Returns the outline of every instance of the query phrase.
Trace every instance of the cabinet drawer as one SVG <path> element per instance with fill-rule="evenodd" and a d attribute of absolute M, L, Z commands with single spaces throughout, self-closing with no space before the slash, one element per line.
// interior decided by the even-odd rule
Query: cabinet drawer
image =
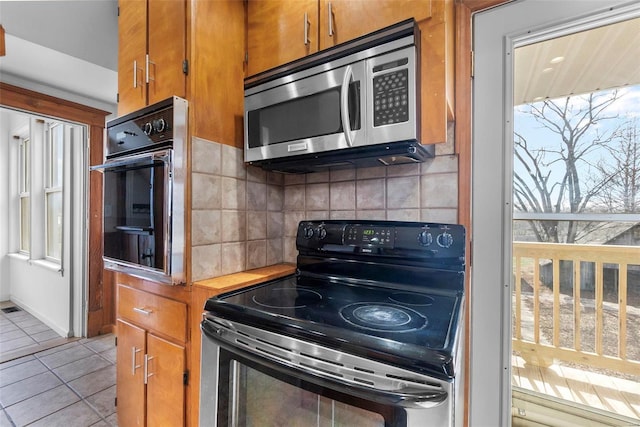
<path fill-rule="evenodd" d="M 127 319 L 134 323 L 147 329 L 152 330 L 171 337 L 182 342 L 186 342 L 186 304 L 163 297 L 122 285 L 118 285 L 118 317 Z"/>

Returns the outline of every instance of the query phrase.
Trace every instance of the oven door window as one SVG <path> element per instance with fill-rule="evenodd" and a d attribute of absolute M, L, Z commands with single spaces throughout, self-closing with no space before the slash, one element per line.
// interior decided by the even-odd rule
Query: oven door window
<path fill-rule="evenodd" d="M 104 169 L 104 256 L 114 260 L 164 271 L 166 263 L 165 256 L 165 238 L 167 231 L 166 218 L 169 182 L 169 163 L 170 153 L 144 155 L 110 165 Z"/>
<path fill-rule="evenodd" d="M 403 410 L 369 401 L 311 383 L 243 358 L 224 349 L 220 349 L 220 373 L 218 411 L 218 426 L 258 427 L 295 426 L 359 426 L 366 427 L 398 425 L 404 425 L 406 416 Z"/>

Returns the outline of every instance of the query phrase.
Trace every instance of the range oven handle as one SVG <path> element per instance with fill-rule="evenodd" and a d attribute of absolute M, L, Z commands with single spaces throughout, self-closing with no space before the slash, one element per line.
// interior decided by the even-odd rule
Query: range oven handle
<path fill-rule="evenodd" d="M 340 101 L 341 99 L 340 108 L 341 118 L 343 130 L 345 137 L 347 143 L 349 147 L 353 147 L 353 141 L 351 133 L 350 121 L 349 112 L 349 87 L 350 81 L 353 76 L 353 71 L 351 65 L 347 65 L 345 71 L 341 88 Z"/>
<path fill-rule="evenodd" d="M 305 381 L 342 392 L 349 395 L 354 395 L 364 399 L 374 401 L 385 405 L 424 409 L 434 407 L 445 401 L 449 394 L 443 390 L 426 390 L 422 388 L 406 387 L 391 391 L 375 389 L 359 385 L 352 382 L 342 381 L 333 377 L 329 377 L 319 371 L 301 368 L 297 365 L 289 365 L 280 359 L 276 360 L 270 358 L 269 354 L 257 355 L 236 346 L 226 341 L 226 335 L 230 334 L 229 330 L 219 326 L 205 318 L 200 325 L 203 333 L 203 338 L 211 339 L 219 346 L 250 361 L 289 376 L 293 375 Z M 296 374 L 291 374 L 293 369 Z"/>

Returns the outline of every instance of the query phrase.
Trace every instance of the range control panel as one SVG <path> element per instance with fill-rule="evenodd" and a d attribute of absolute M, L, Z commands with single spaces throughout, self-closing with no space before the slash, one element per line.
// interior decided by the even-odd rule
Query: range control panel
<path fill-rule="evenodd" d="M 315 251 L 320 252 L 351 253 L 360 255 L 383 256 L 406 256 L 436 258 L 464 258 L 465 248 L 465 230 L 462 225 L 454 224 L 408 222 L 394 221 L 366 221 L 368 222 L 327 220 L 328 221 L 304 221 L 300 222 L 296 241 L 298 250 L 309 252 Z"/>

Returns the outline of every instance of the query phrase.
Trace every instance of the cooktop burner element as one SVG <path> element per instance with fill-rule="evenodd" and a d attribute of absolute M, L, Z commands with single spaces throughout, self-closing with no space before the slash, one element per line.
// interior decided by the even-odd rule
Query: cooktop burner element
<path fill-rule="evenodd" d="M 301 308 L 318 303 L 322 300 L 322 295 L 312 290 L 301 288 L 292 289 L 290 288 L 280 288 L 271 288 L 266 292 L 253 295 L 252 300 L 260 306 L 271 308 Z"/>
<path fill-rule="evenodd" d="M 396 305 L 383 303 L 372 303 L 365 302 L 347 305 L 339 312 L 344 320 L 358 327 L 375 331 L 411 332 L 424 327 L 427 325 L 427 319 L 414 310 Z"/>

